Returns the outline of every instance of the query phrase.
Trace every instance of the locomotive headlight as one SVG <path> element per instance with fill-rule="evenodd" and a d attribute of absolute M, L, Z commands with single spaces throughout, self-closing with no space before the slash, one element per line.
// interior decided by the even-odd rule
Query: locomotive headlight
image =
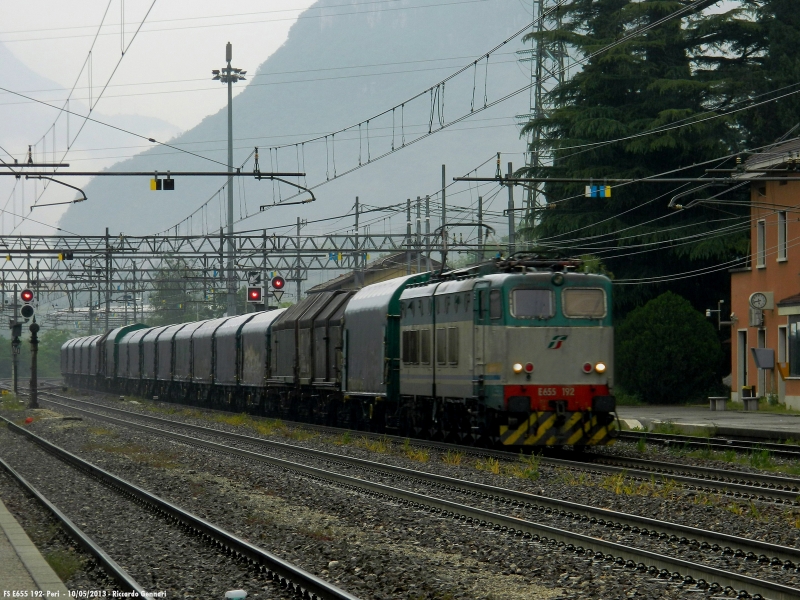
<path fill-rule="evenodd" d="M 523 371 L 523 367 L 521 363 L 515 363 L 512 368 L 514 373 L 518 374 L 522 372 Z"/>
<path fill-rule="evenodd" d="M 601 362 L 598 362 L 594 367 L 596 372 L 601 374 L 605 372 L 606 371 L 606 367 L 605 363 Z"/>

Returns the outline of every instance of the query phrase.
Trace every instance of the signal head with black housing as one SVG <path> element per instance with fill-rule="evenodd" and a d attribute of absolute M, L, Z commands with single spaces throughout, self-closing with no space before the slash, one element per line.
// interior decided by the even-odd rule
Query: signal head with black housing
<path fill-rule="evenodd" d="M 279 291 L 284 289 L 285 285 L 285 279 L 280 276 L 274 276 L 271 281 L 272 288 Z"/>
<path fill-rule="evenodd" d="M 247 287 L 247 303 L 263 303 L 263 291 L 261 287 Z"/>
<path fill-rule="evenodd" d="M 32 302 L 34 298 L 34 294 L 32 290 L 28 289 L 24 289 L 20 294 L 20 297 L 23 302 L 27 304 L 28 303 Z"/>

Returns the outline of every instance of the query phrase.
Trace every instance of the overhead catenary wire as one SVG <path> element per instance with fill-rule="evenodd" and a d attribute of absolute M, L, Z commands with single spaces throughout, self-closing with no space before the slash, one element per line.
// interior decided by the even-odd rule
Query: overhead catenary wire
<path fill-rule="evenodd" d="M 620 44 L 672 19 L 694 11 L 696 7 L 703 5 L 701 0 L 695 1 L 653 22 L 635 29 L 605 46 L 585 56 L 575 60 L 573 64 L 563 68 L 565 70 L 579 64 L 586 62 Z M 529 82 L 524 86 L 507 94 L 491 102 L 487 101 L 484 106 L 455 118 L 437 129 L 426 132 L 411 140 L 404 143 L 401 148 L 413 144 L 466 119 L 472 115 L 492 107 L 509 99 L 530 88 L 535 83 Z M 470 63 L 436 84 L 404 101 L 369 118 L 373 119 L 389 114 L 398 108 L 402 111 L 406 103 L 429 94 L 433 90 L 449 81 L 458 75 L 472 68 L 474 63 Z M 488 56 L 531 27 L 530 23 L 496 46 L 481 58 Z M 365 165 L 356 165 L 341 172 L 338 177 L 344 176 L 357 170 Z M 315 189 L 331 181 L 329 171 L 325 180 L 309 187 L 309 189 Z M 391 149 L 373 158 L 372 163 L 389 155 L 396 151 Z M 335 135 L 331 133 L 304 141 L 308 143 Z M 358 123 L 334 132 L 341 133 L 357 128 Z M 543 14 L 540 19 L 545 18 L 551 12 L 562 6 L 560 1 L 559 4 L 551 8 L 547 14 Z M 255 213 L 237 221 L 237 223 L 252 217 L 261 213 Z M 289 196 L 285 200 L 293 199 L 297 194 Z M 364 123 L 366 119 L 358 122 Z"/>
<path fill-rule="evenodd" d="M 121 55 L 112 70 L 107 80 L 94 101 L 94 105 L 90 102 L 88 114 L 82 119 L 84 119 L 73 140 L 77 139 L 85 126 L 92 112 L 104 94 L 110 82 L 116 73 L 127 51 L 133 43 L 141 30 L 141 29 L 151 12 L 157 0 L 153 0 L 130 39 L 127 46 L 123 50 Z M 32 204 L 35 207 L 48 188 L 45 184 L 41 195 L 37 196 Z M 69 152 L 69 143 L 67 148 L 62 155 L 59 162 L 63 162 Z M 91 51 L 89 55 L 91 61 Z"/>

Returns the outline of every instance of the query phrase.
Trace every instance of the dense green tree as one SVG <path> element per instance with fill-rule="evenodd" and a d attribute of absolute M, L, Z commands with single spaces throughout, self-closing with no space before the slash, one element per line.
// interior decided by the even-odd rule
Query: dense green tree
<path fill-rule="evenodd" d="M 719 370 L 724 356 L 715 329 L 687 300 L 671 292 L 667 292 L 631 312 L 616 329 L 615 370 L 617 382 L 628 392 L 634 394 L 647 403 L 660 404 L 680 403 L 705 397 L 719 382 Z"/>
<path fill-rule="evenodd" d="M 708 17 L 697 23 L 693 30 L 696 47 L 695 58 L 699 75 L 716 83 L 716 105 L 726 107 L 740 102 L 763 103 L 736 114 L 736 130 L 741 137 L 743 148 L 759 148 L 786 137 L 797 137 L 800 133 L 800 58 L 797 51 L 800 40 L 800 14 L 796 0 L 737 0 L 729 10 Z"/>
<path fill-rule="evenodd" d="M 606 178 L 640 178 L 694 165 L 729 153 L 738 146 L 740 136 L 731 116 L 702 121 L 698 118 L 712 116 L 724 90 L 709 64 L 698 70 L 695 56 L 703 44 L 698 27 L 707 17 L 696 12 L 659 22 L 673 12 L 697 3 L 686 0 L 577 0 L 566 6 L 566 28 L 559 34 L 578 56 L 589 56 L 613 43 L 617 45 L 589 59 L 581 71 L 552 92 L 558 106 L 555 111 L 527 127 L 543 127 L 555 152 L 554 165 L 526 172 L 532 176 L 592 178 L 599 184 Z M 747 252 L 747 234 L 743 227 L 718 234 L 720 227 L 736 224 L 745 211 L 699 205 L 682 211 L 667 208 L 671 197 L 696 185 L 633 184 L 614 187 L 611 198 L 584 198 L 584 183 L 547 185 L 545 190 L 548 206 L 524 232 L 541 246 L 574 255 L 591 254 L 600 259 L 620 282 L 708 268 L 742 255 Z M 615 298 L 622 313 L 668 289 L 676 290 L 699 307 L 713 303 L 727 287 L 728 273 L 724 269 L 703 277 L 688 277 L 658 284 L 616 286 Z M 705 168 L 734 166 L 722 162 L 702 164 L 675 174 L 683 176 L 702 176 Z M 733 29 L 746 21 L 749 15 L 739 12 L 718 17 Z M 721 188 L 707 188 L 686 196 L 680 203 L 719 192 Z M 653 26 L 641 35 L 620 41 L 633 30 Z M 717 37 L 713 43 L 722 47 L 724 39 Z M 674 127 L 693 120 L 693 126 Z"/>

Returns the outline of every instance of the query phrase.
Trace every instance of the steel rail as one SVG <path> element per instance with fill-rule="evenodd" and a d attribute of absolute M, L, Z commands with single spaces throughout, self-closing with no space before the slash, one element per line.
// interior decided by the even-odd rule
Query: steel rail
<path fill-rule="evenodd" d="M 541 462 L 552 466 L 583 470 L 591 472 L 616 473 L 623 471 L 630 477 L 641 480 L 649 479 L 655 474 L 669 475 L 670 479 L 691 486 L 705 487 L 730 495 L 735 495 L 763 500 L 771 499 L 779 503 L 800 504 L 800 480 L 772 475 L 723 470 L 707 467 L 648 461 L 642 459 L 614 457 L 597 454 L 588 462 L 547 457 L 541 458 Z M 481 455 L 513 460 L 518 458 L 519 454 L 508 451 L 478 448 L 414 439 L 414 444 L 430 448 L 473 452 Z M 341 433 L 344 429 L 297 422 L 283 421 L 302 427 L 324 432 Z M 401 443 L 408 439 L 397 436 L 377 435 L 359 431 L 360 435 L 383 438 Z M 145 419 L 160 419 L 158 418 L 111 407 L 103 406 L 105 409 L 138 416 Z M 67 400 L 89 404 L 93 403 L 48 392 L 48 394 Z M 608 463 L 628 462 L 628 464 L 637 464 L 640 468 L 624 467 Z M 694 476 L 679 475 L 678 472 L 693 473 Z"/>
<path fill-rule="evenodd" d="M 144 588 L 100 547 L 89 535 L 84 532 L 70 519 L 19 473 L 0 457 L 0 466 L 46 509 L 56 518 L 75 542 L 82 547 L 98 561 L 105 571 L 120 587 L 123 591 L 138 594 L 138 597 L 144 598 L 148 597 Z"/>
<path fill-rule="evenodd" d="M 268 578 L 290 587 L 296 587 L 298 593 L 325 600 L 359 600 L 356 596 L 350 594 L 265 550 L 246 541 L 204 519 L 193 514 L 127 481 L 112 474 L 17 425 L 4 417 L 0 416 L 10 430 L 23 435 L 65 462 L 86 472 L 120 492 L 148 506 L 152 507 L 165 516 L 182 523 L 218 545 L 229 550 L 234 554 L 266 568 Z"/>
<path fill-rule="evenodd" d="M 724 437 L 704 438 L 696 436 L 627 431 L 621 431 L 618 439 L 633 441 L 643 439 L 647 442 L 655 443 L 667 446 L 676 445 L 685 445 L 696 448 L 708 448 L 716 450 L 735 450 L 741 452 L 749 452 L 763 450 L 768 450 L 771 454 L 788 458 L 800 458 L 800 446 L 795 446 L 767 441 L 759 441 L 749 437 L 737 438 L 733 437 L 729 439 Z"/>
<path fill-rule="evenodd" d="M 456 491 L 547 513 L 555 511 L 561 516 L 584 517 L 602 525 L 626 527 L 642 535 L 651 535 L 651 530 L 660 531 L 674 538 L 669 541 L 684 541 L 688 544 L 695 540 L 696 545 L 708 544 L 701 549 L 709 549 L 716 545 L 724 553 L 766 560 L 772 564 L 784 564 L 788 569 L 800 564 L 800 549 L 701 529 L 680 524 L 622 512 L 479 483 L 402 467 L 261 438 L 225 431 L 104 406 L 81 400 L 70 399 L 130 417 L 169 426 L 183 427 L 192 431 L 235 441 L 270 447 L 303 455 L 309 455 L 332 463 L 357 467 L 373 473 L 391 474 L 406 480 L 421 480 L 449 491 Z M 81 412 L 108 422 L 129 427 L 137 425 L 129 421 L 119 419 L 48 399 L 52 404 Z M 142 430 L 152 434 L 173 436 L 174 432 L 143 426 Z"/>
<path fill-rule="evenodd" d="M 692 474 L 700 479 L 751 485 L 761 491 L 774 489 L 778 489 L 794 493 L 796 495 L 800 494 L 800 480 L 795 478 L 759 473 L 753 473 L 725 470 L 693 465 L 683 465 L 679 463 L 667 463 L 631 457 L 611 456 L 598 456 L 595 460 L 599 463 L 631 465 L 648 472 L 662 474 L 680 472 Z"/>
<path fill-rule="evenodd" d="M 298 472 L 317 480 L 330 482 L 348 489 L 364 491 L 375 497 L 398 500 L 404 505 L 501 531 L 547 543 L 552 542 L 578 553 L 592 555 L 595 559 L 609 560 L 621 565 L 664 577 L 684 578 L 684 582 L 707 582 L 747 593 L 777 600 L 785 600 L 800 597 L 800 590 L 792 587 L 641 549 L 587 535 L 576 533 L 550 526 L 461 504 L 440 498 L 410 491 L 242 449 L 155 428 L 105 415 L 94 415 L 100 419 L 160 435 L 167 434 L 172 438 L 185 444 L 227 454 L 232 454 L 289 471 Z M 26 434 L 37 437 L 23 429 L 15 426 Z"/>

